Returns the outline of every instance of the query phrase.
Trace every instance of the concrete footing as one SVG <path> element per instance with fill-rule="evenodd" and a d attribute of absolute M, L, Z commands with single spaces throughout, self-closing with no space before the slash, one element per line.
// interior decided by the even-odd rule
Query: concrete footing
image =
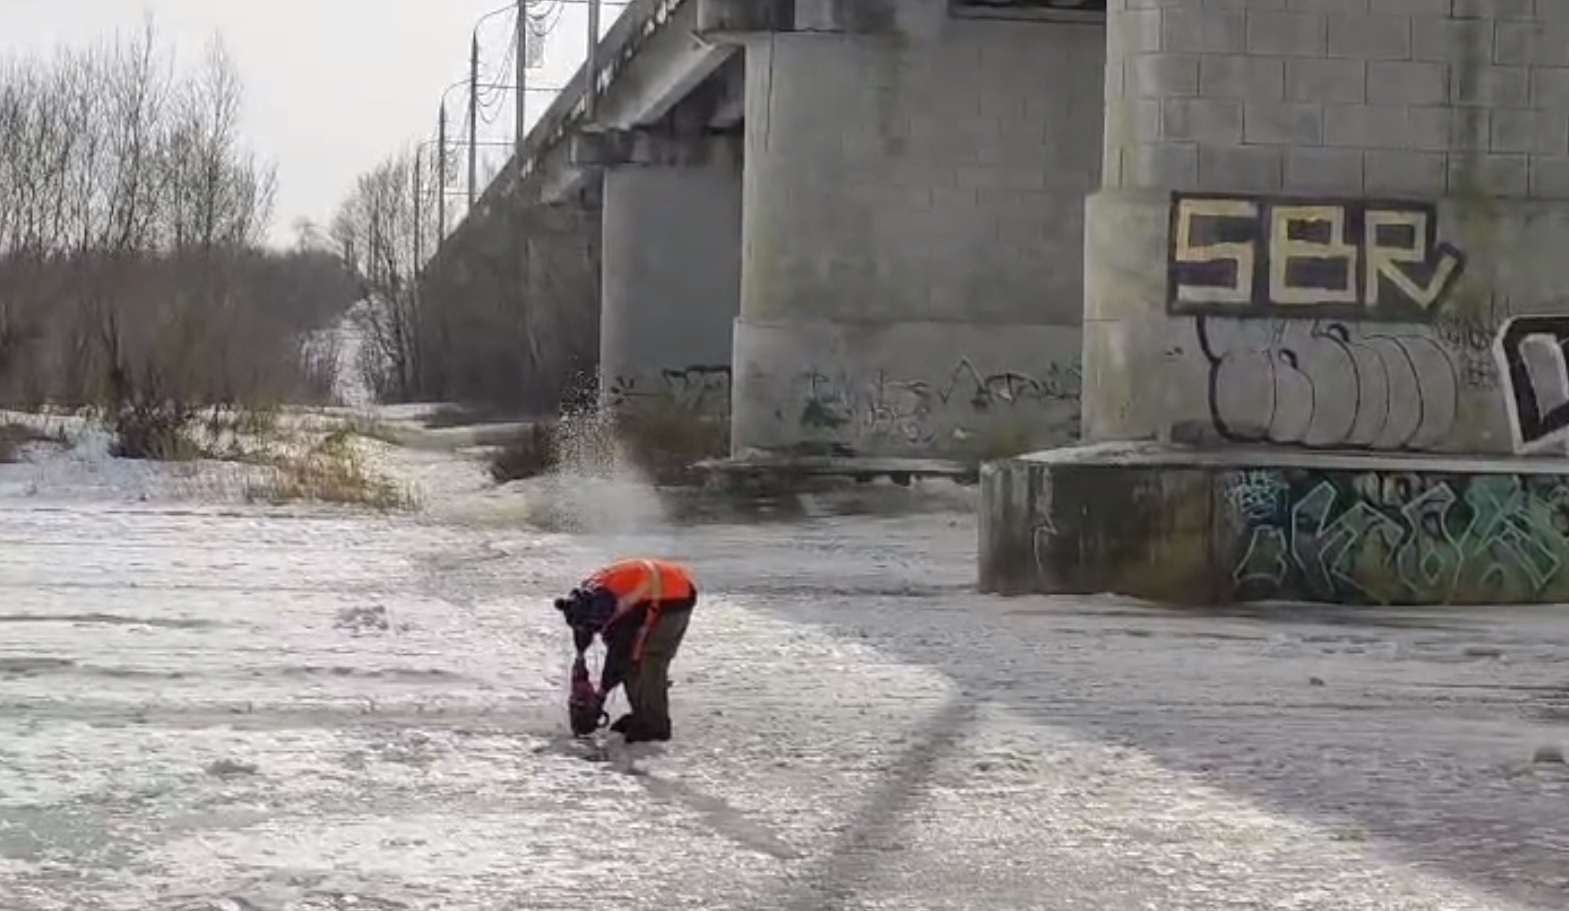
<path fill-rule="evenodd" d="M 736 322 L 734 339 L 735 373 L 732 394 L 732 452 L 739 456 L 753 449 L 787 455 L 822 454 L 859 458 L 946 459 L 977 462 L 989 452 L 1017 452 L 1076 441 L 1080 418 L 1079 330 L 1072 326 L 1014 323 L 788 321 L 772 323 L 742 320 Z"/>
<path fill-rule="evenodd" d="M 1084 594 L 1108 592 L 1181 605 L 1267 600 L 1410 605 L 1569 602 L 1569 459 L 1479 459 L 1287 452 L 1276 449 L 1200 450 L 1150 444 L 1101 444 L 1055 450 L 986 465 L 981 472 L 979 572 L 981 590 L 1001 594 Z"/>
<path fill-rule="evenodd" d="M 728 486 L 775 485 L 818 479 L 851 479 L 861 484 L 886 478 L 897 486 L 908 486 L 916 479 L 946 479 L 962 485 L 975 485 L 978 472 L 973 465 L 952 460 L 905 458 L 875 458 L 777 455 L 764 452 L 755 452 L 725 459 L 706 460 L 693 466 Z"/>

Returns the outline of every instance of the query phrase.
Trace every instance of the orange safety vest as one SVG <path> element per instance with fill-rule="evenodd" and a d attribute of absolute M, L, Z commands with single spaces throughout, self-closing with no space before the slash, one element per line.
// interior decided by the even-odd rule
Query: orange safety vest
<path fill-rule="evenodd" d="M 657 605 L 661 602 L 682 600 L 693 596 L 694 586 L 690 572 L 684 567 L 674 562 L 655 559 L 628 559 L 615 562 L 597 572 L 584 583 L 585 588 L 603 587 L 619 599 L 647 586 L 648 591 L 647 600 Z"/>
<path fill-rule="evenodd" d="M 648 613 L 634 641 L 632 657 L 634 661 L 641 661 L 644 643 L 655 622 L 664 603 L 691 598 L 696 592 L 689 570 L 673 562 L 655 559 L 628 559 L 615 562 L 603 568 L 584 582 L 585 589 L 604 588 L 619 600 L 645 587 L 647 592 L 643 600 L 649 605 Z M 624 610 L 618 610 L 612 618 L 612 623 L 636 605 L 627 605 Z"/>

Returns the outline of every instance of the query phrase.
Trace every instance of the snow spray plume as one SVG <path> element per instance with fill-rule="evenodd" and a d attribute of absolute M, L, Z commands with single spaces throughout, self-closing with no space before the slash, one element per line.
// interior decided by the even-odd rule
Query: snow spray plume
<path fill-rule="evenodd" d="M 562 418 L 556 431 L 557 467 L 542 480 L 532 517 L 536 523 L 552 529 L 602 536 L 640 535 L 666 528 L 667 511 L 649 477 L 634 465 L 616 436 L 613 416 L 607 411 L 594 410 L 570 413 Z"/>

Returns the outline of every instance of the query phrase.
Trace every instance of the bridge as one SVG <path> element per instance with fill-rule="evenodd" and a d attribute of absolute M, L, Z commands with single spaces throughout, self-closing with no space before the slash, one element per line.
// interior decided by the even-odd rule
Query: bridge
<path fill-rule="evenodd" d="M 447 317 L 513 306 L 530 325 L 535 350 L 511 353 L 519 383 L 535 384 L 552 403 L 569 375 L 592 371 L 602 399 L 629 406 L 654 400 L 731 416 L 734 450 L 826 450 L 870 456 L 951 454 L 1018 437 L 1038 446 L 1067 441 L 1078 433 L 1083 199 L 1097 186 L 1100 165 L 1105 4 L 1052 2 L 635 0 L 615 23 L 598 50 L 597 92 L 589 96 L 585 64 L 526 137 L 524 160 L 506 167 L 428 265 L 425 298 Z M 504 354 L 473 365 L 489 370 Z"/>
<path fill-rule="evenodd" d="M 829 453 L 873 459 L 1053 450 L 993 465 L 983 474 L 982 583 L 996 591 L 1122 591 L 1162 598 L 1294 597 L 1418 603 L 1569 599 L 1569 462 L 1569 103 L 1569 4 L 1558 0 L 1114 0 L 1084 3 L 1018 0 L 637 0 L 602 44 L 596 93 L 581 72 L 528 138 L 525 161 L 497 183 L 440 252 L 430 282 L 449 306 L 517 299 L 532 329 L 528 382 L 588 369 L 603 400 L 627 407 L 654 401 L 730 415 L 732 452 Z"/>

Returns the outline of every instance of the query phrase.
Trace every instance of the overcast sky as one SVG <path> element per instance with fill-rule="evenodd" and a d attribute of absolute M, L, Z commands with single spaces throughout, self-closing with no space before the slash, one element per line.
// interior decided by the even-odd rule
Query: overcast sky
<path fill-rule="evenodd" d="M 0 0 L 0 54 L 50 51 L 58 44 L 81 44 L 122 31 L 139 31 L 145 13 L 152 12 L 163 44 L 174 48 L 179 60 L 195 63 L 212 33 L 221 33 L 246 85 L 245 125 L 252 147 L 278 165 L 279 187 L 272 237 L 279 244 L 293 243 L 295 221 L 303 217 L 325 224 L 358 175 L 403 144 L 434 137 L 439 97 L 448 85 L 467 78 L 470 34 L 485 13 L 508 5 L 507 0 Z M 555 32 L 548 38 L 541 67 L 529 73 L 535 86 L 562 86 L 585 58 L 587 16 L 581 0 L 565 0 Z M 502 13 L 480 24 L 482 71 L 499 72 L 506 62 L 513 16 Z M 510 141 L 514 121 L 511 93 L 498 104 L 494 123 L 480 123 L 480 140 Z M 463 123 L 467 92 L 461 88 L 448 93 L 449 130 Z M 530 121 L 550 103 L 552 95 L 529 94 Z M 605 29 L 623 7 L 611 4 L 603 13 Z M 505 148 L 481 148 L 481 154 L 504 160 Z M 535 0 L 540 10 L 560 0 Z M 462 199 L 452 197 L 453 213 L 460 211 Z"/>

